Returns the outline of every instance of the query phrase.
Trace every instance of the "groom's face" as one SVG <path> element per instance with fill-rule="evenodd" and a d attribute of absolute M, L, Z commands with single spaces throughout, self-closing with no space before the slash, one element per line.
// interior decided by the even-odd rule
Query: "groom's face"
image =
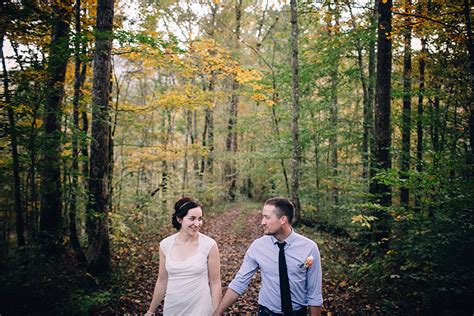
<path fill-rule="evenodd" d="M 263 228 L 265 236 L 266 235 L 274 235 L 280 232 L 282 228 L 281 229 L 282 225 L 281 218 L 277 217 L 276 213 L 276 209 L 275 206 L 271 205 L 264 205 L 262 212 L 262 219 L 261 224 Z"/>

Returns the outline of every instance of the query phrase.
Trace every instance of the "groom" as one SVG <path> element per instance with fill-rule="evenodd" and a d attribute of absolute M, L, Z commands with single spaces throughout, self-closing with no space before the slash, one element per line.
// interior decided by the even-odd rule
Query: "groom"
<path fill-rule="evenodd" d="M 246 289 L 257 269 L 261 271 L 262 284 L 259 294 L 259 316 L 276 315 L 307 315 L 308 306 L 311 315 L 320 315 L 322 303 L 322 274 L 319 250 L 315 242 L 295 232 L 291 225 L 294 213 L 294 205 L 286 198 L 277 197 L 266 200 L 262 212 L 262 224 L 265 235 L 254 241 L 247 250 L 242 264 L 235 277 L 229 285 L 227 291 L 213 315 L 221 315 L 227 308 L 231 306 Z"/>

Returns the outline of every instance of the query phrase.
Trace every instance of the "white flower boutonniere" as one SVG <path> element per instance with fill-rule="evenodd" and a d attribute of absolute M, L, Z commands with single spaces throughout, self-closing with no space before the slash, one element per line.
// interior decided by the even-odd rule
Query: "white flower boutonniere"
<path fill-rule="evenodd" d="M 308 256 L 310 257 L 307 257 L 305 261 L 300 266 L 300 268 L 304 268 L 303 267 L 307 269 L 312 266 L 314 259 L 314 257 L 312 256 Z"/>

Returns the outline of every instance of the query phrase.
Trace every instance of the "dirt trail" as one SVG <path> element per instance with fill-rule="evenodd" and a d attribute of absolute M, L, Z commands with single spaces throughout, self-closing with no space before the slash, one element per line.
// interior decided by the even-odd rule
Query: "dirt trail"
<path fill-rule="evenodd" d="M 242 206 L 238 204 L 206 222 L 202 232 L 215 239 L 219 247 L 221 258 L 221 271 L 223 288 L 225 293 L 226 288 L 239 268 L 245 254 L 246 250 L 253 240 L 262 235 L 260 211 L 257 207 Z M 240 314 L 248 312 L 255 312 L 257 308 L 258 291 L 260 286 L 260 275 L 257 273 L 245 293 L 229 310 L 230 314 L 235 313 Z"/>

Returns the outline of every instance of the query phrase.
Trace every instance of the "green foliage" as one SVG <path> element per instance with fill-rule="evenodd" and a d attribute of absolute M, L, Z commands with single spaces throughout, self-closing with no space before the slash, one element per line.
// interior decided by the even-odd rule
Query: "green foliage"
<path fill-rule="evenodd" d="M 145 44 L 154 49 L 160 49 L 162 52 L 166 49 L 170 49 L 176 53 L 180 53 L 185 52 L 178 47 L 178 41 L 175 36 L 171 36 L 169 40 L 167 41 L 160 37 L 148 35 L 144 33 L 133 32 L 121 29 L 114 31 L 113 37 L 122 45 L 126 44 L 130 45 L 139 44 Z"/>
<path fill-rule="evenodd" d="M 89 293 L 86 291 L 81 289 L 72 293 L 70 297 L 68 302 L 57 312 L 62 315 L 88 315 L 101 308 L 107 307 L 113 298 L 111 292 L 105 290 Z"/>
<path fill-rule="evenodd" d="M 365 283 L 373 298 L 379 300 L 385 312 L 392 314 L 405 314 L 410 311 L 419 310 L 422 314 L 440 312 L 454 315 L 472 308 L 469 298 L 474 294 L 471 285 L 474 280 L 472 265 L 468 258 L 474 249 L 474 220 L 472 180 L 443 181 L 442 177 L 438 177 L 439 182 L 435 181 L 437 202 L 432 202 L 420 208 L 392 208 L 389 212 L 393 219 L 391 226 L 392 234 L 389 243 L 389 250 L 382 255 L 373 257 L 367 251 L 359 259 L 360 261 L 352 266 L 355 279 Z M 432 194 L 433 184 L 426 181 L 414 181 L 421 194 Z M 370 250 L 370 242 L 365 249 Z M 425 173 L 425 177 L 434 178 Z"/>
<path fill-rule="evenodd" d="M 220 205 L 220 201 L 224 201 L 225 197 L 225 191 L 222 185 L 219 185 L 216 184 L 212 185 L 208 185 L 204 187 L 201 187 L 196 190 L 196 198 L 202 203 L 204 207 L 209 208 L 211 208 L 216 205 Z"/>

